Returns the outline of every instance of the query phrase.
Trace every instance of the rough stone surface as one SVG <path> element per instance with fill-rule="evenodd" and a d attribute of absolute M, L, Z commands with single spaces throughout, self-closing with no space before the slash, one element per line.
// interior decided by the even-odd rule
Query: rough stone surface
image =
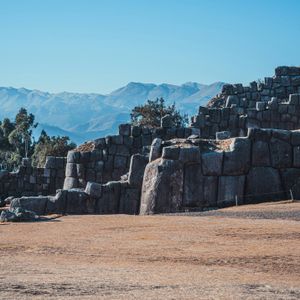
<path fill-rule="evenodd" d="M 134 186 L 141 187 L 143 179 L 144 173 L 145 168 L 148 162 L 148 158 L 140 154 L 136 154 L 131 157 L 131 159 L 129 173 L 128 177 L 128 181 L 130 185 Z"/>
<path fill-rule="evenodd" d="M 94 182 L 87 182 L 86 188 L 85 189 L 85 193 L 89 195 L 90 197 L 97 198 L 101 197 L 102 193 L 102 185 Z"/>
<path fill-rule="evenodd" d="M 258 202 L 264 200 L 275 200 L 284 198 L 283 189 L 281 183 L 279 171 L 273 168 L 269 167 L 253 167 L 249 172 L 247 176 L 246 189 L 246 193 L 245 202 L 248 203 Z"/>
<path fill-rule="evenodd" d="M 234 139 L 230 147 L 230 151 L 226 152 L 224 152 L 224 166 L 223 173 L 227 175 L 240 175 L 244 174 L 249 170 L 250 166 L 250 162 L 251 142 L 246 138 L 238 138 Z"/>
<path fill-rule="evenodd" d="M 180 209 L 182 204 L 183 182 L 183 170 L 181 162 L 173 160 L 157 160 L 150 163 L 146 166 L 143 183 L 141 201 L 140 214 L 148 214 L 174 212 Z"/>
<path fill-rule="evenodd" d="M 41 215 L 45 214 L 46 210 L 47 202 L 49 199 L 49 197 L 42 196 L 38 196 L 36 197 L 26 197 L 16 198 L 11 201 L 10 206 L 10 210 L 14 210 L 18 208 L 21 208 L 27 210 L 32 211 L 39 215 Z"/>
<path fill-rule="evenodd" d="M 245 182 L 245 176 L 220 176 L 219 178 L 218 193 L 218 197 L 217 204 L 220 208 L 221 207 L 235 204 L 235 198 L 237 195 L 239 203 L 243 203 L 244 188 Z"/>
<path fill-rule="evenodd" d="M 207 152 L 202 154 L 202 167 L 203 175 L 209 176 L 212 175 L 220 175 L 222 174 L 223 156 L 223 152 L 219 152 L 216 151 L 212 152 Z"/>

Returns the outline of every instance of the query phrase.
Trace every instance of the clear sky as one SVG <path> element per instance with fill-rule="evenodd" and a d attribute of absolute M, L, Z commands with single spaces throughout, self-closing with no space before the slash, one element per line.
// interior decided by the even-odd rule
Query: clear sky
<path fill-rule="evenodd" d="M 278 65 L 300 65 L 300 0 L 132 0 L 0 0 L 0 86 L 24 87 L 54 92 L 66 91 L 107 93 L 132 81 L 160 83 L 164 82 L 176 84 L 192 81 L 207 83 L 218 81 L 248 83 L 252 80 L 273 75 L 273 69 Z"/>

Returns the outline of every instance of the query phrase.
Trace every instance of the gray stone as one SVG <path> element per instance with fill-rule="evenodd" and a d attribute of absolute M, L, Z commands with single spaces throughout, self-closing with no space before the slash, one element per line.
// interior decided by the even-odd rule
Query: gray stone
<path fill-rule="evenodd" d="M 51 156 L 47 156 L 46 159 L 45 166 L 43 167 L 50 169 L 55 169 L 56 167 L 56 157 Z"/>
<path fill-rule="evenodd" d="M 180 148 L 179 160 L 184 163 L 189 162 L 200 162 L 201 157 L 200 155 L 200 151 L 199 147 L 194 146 L 190 147 Z"/>
<path fill-rule="evenodd" d="M 173 120 L 171 115 L 166 115 L 162 117 L 161 120 L 161 127 L 164 128 L 172 128 L 174 124 L 173 125 Z"/>
<path fill-rule="evenodd" d="M 179 211 L 182 205 L 183 183 L 183 168 L 180 162 L 181 161 L 160 159 L 150 162 L 146 167 L 144 175 L 143 185 L 142 189 L 141 200 L 140 214 L 149 214 L 173 212 Z"/>
<path fill-rule="evenodd" d="M 235 138 L 231 144 L 230 147 L 230 151 L 228 151 L 224 152 L 224 161 L 223 174 L 226 175 L 241 175 L 247 173 L 250 167 L 250 159 L 251 143 L 249 139 L 247 138 Z"/>
<path fill-rule="evenodd" d="M 282 191 L 283 189 L 281 183 L 279 171 L 273 168 L 269 167 L 255 167 L 250 170 L 248 175 L 247 175 L 245 203 L 250 203 L 271 200 L 283 199 L 283 195 Z"/>
<path fill-rule="evenodd" d="M 148 158 L 140 154 L 136 154 L 131 157 L 129 172 L 128 181 L 130 185 L 135 186 L 141 188 L 143 179 L 144 171 L 146 166 L 148 162 Z"/>
<path fill-rule="evenodd" d="M 299 167 L 300 169 L 300 146 L 295 146 L 297 147 L 293 147 L 293 167 Z"/>
<path fill-rule="evenodd" d="M 152 142 L 149 156 L 149 160 L 150 162 L 154 160 L 155 160 L 161 156 L 161 153 L 162 139 L 158 138 L 155 138 Z"/>
<path fill-rule="evenodd" d="M 87 182 L 86 188 L 85 189 L 85 193 L 89 195 L 91 197 L 96 198 L 100 198 L 102 194 L 102 185 L 98 183 L 92 182 Z"/>
<path fill-rule="evenodd" d="M 66 165 L 66 169 L 65 173 L 66 177 L 70 177 L 77 178 L 77 165 L 74 163 L 67 163 Z"/>
<path fill-rule="evenodd" d="M 111 136 L 111 142 L 114 144 L 118 145 L 122 145 L 123 143 L 123 136 L 121 135 L 113 135 L 115 136 Z"/>
<path fill-rule="evenodd" d="M 131 125 L 129 124 L 123 124 L 119 125 L 119 134 L 125 136 L 130 136 L 131 130 Z"/>
<path fill-rule="evenodd" d="M 138 126 L 132 126 L 131 129 L 131 134 L 133 137 L 137 137 L 141 135 L 141 128 Z"/>
<path fill-rule="evenodd" d="M 162 152 L 162 158 L 166 159 L 170 159 L 177 160 L 179 157 L 180 152 L 180 148 L 175 146 L 169 146 L 167 147 L 163 147 Z"/>
<path fill-rule="evenodd" d="M 297 131 L 292 131 L 291 136 L 291 142 L 293 146 L 300 146 L 300 130 L 295 130 Z"/>
<path fill-rule="evenodd" d="M 140 198 L 140 189 L 130 188 L 126 188 L 121 190 L 119 213 L 124 214 L 131 214 L 135 215 L 139 214 Z"/>
<path fill-rule="evenodd" d="M 269 146 L 267 142 L 258 140 L 253 143 L 252 152 L 252 165 L 255 166 L 269 166 L 271 165 L 270 156 Z"/>
<path fill-rule="evenodd" d="M 66 213 L 71 214 L 82 214 L 87 213 L 87 203 L 88 195 L 84 192 L 81 190 L 76 189 L 75 189 L 68 190 L 67 195 Z"/>
<path fill-rule="evenodd" d="M 10 206 L 10 210 L 14 210 L 17 208 L 21 208 L 23 209 L 32 211 L 39 215 L 41 215 L 45 214 L 46 210 L 47 201 L 49 200 L 49 197 L 41 196 L 37 196 L 35 197 L 27 197 L 15 198 L 11 201 Z"/>
<path fill-rule="evenodd" d="M 212 152 L 207 152 L 202 154 L 202 169 L 203 175 L 218 175 L 218 176 L 222 174 L 223 156 L 223 152 L 220 152 L 214 151 Z"/>
<path fill-rule="evenodd" d="M 73 188 L 77 188 L 78 186 L 78 179 L 76 178 L 70 177 L 66 177 L 64 181 L 64 185 L 63 188 L 64 190 L 68 190 Z"/>
<path fill-rule="evenodd" d="M 220 132 L 216 132 L 216 140 L 223 140 L 228 139 L 232 136 L 231 135 L 230 131 L 222 131 Z"/>
<path fill-rule="evenodd" d="M 66 206 L 67 196 L 68 191 L 66 190 L 57 190 L 57 192 L 55 196 L 53 197 L 49 197 L 46 207 L 46 212 L 47 214 L 51 213 L 55 213 L 64 214 L 66 210 Z"/>
<path fill-rule="evenodd" d="M 185 209 L 189 207 L 199 207 L 200 205 L 200 200 L 203 200 L 203 178 L 201 170 L 201 164 L 197 163 L 199 164 L 193 163 L 195 164 L 187 164 L 184 169 L 184 191 L 183 195 L 182 208 Z"/>
<path fill-rule="evenodd" d="M 114 159 L 114 168 L 119 169 L 125 169 L 126 167 L 127 158 L 123 156 L 117 155 L 116 155 Z"/>
<path fill-rule="evenodd" d="M 238 97 L 234 95 L 231 95 L 227 97 L 225 107 L 231 107 L 233 105 L 239 105 L 239 99 Z"/>
<path fill-rule="evenodd" d="M 273 138 L 272 138 L 270 142 L 270 146 L 271 158 L 272 166 L 276 168 L 288 168 L 292 166 L 292 148 L 290 144 L 279 139 Z"/>
<path fill-rule="evenodd" d="M 69 151 L 67 155 L 67 162 L 72 163 L 79 163 L 80 157 L 80 152 L 70 151 Z"/>
<path fill-rule="evenodd" d="M 121 183 L 116 181 L 112 181 L 102 186 L 102 197 L 98 199 L 96 206 L 96 212 L 102 214 L 115 214 L 119 212 L 120 193 L 121 191 Z"/>
<path fill-rule="evenodd" d="M 33 212 L 19 207 L 13 210 L 8 210 L 2 211 L 1 215 L 0 216 L 0 222 L 16 222 L 31 221 L 35 221 L 39 220 L 39 217 Z"/>
<path fill-rule="evenodd" d="M 266 102 L 256 102 L 256 110 L 258 111 L 262 111 L 266 109 Z"/>
<path fill-rule="evenodd" d="M 237 195 L 239 203 L 243 203 L 244 190 L 245 180 L 245 176 L 221 176 L 220 178 L 219 176 L 218 192 L 218 196 L 217 205 L 220 207 L 231 205 L 235 204 L 235 198 Z"/>

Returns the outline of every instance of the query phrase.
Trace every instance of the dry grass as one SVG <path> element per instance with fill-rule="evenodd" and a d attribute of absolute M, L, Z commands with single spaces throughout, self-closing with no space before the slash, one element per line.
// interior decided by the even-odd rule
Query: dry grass
<path fill-rule="evenodd" d="M 1 225 L 0 256 L 0 299 L 146 299 L 300 299 L 300 221 L 285 219 L 234 218 L 223 216 L 95 216 L 87 216 L 67 216 L 46 222 L 32 223 L 16 223 Z M 287 202 L 278 204 L 264 204 L 234 208 L 228 208 L 224 211 L 239 212 L 272 211 L 291 212 L 300 211 L 300 204 Z"/>

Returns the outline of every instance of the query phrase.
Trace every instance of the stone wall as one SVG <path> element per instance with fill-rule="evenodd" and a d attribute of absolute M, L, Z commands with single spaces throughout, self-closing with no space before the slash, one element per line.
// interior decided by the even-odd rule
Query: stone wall
<path fill-rule="evenodd" d="M 300 128 L 300 109 L 299 105 L 300 97 L 300 68 L 294 67 L 280 67 L 276 68 L 274 77 L 266 77 L 263 82 L 251 82 L 250 85 L 245 87 L 240 84 L 228 85 L 224 85 L 222 92 L 210 101 L 208 107 L 200 107 L 197 115 L 192 118 L 190 126 L 201 129 L 201 138 L 215 138 L 217 132 L 224 131 L 229 131 L 232 136 L 244 136 L 248 128 L 273 128 L 291 130 Z"/>
<path fill-rule="evenodd" d="M 0 193 L 1 197 L 14 196 L 44 195 L 54 195 L 56 192 L 56 190 L 62 188 L 64 180 L 64 176 L 66 163 L 66 158 L 58 157 L 47 157 L 46 162 L 44 168 L 35 168 L 31 166 L 31 162 L 27 159 L 23 159 L 22 163 L 17 172 L 0 171 Z"/>
<path fill-rule="evenodd" d="M 99 183 L 103 183 L 120 180 L 121 176 L 125 174 L 129 171 L 130 160 L 131 156 L 138 153 L 143 154 L 148 154 L 152 142 L 156 137 L 165 140 L 176 138 L 185 138 L 189 136 L 193 133 L 198 132 L 197 129 L 187 128 L 173 128 L 165 127 L 149 129 L 137 126 L 131 126 L 128 124 L 122 124 L 119 128 L 119 134 L 98 139 L 74 151 L 68 152 L 64 189 L 77 188 L 85 188 L 88 181 Z"/>
<path fill-rule="evenodd" d="M 290 198 L 290 189 L 295 197 L 299 199 L 300 193 L 300 131 L 249 129 L 247 137 L 240 137 L 220 142 L 195 140 L 193 142 L 170 145 L 163 148 L 161 158 L 150 162 L 145 169 L 141 200 L 141 214 L 163 213 L 206 208 L 234 205 L 237 198 L 239 204 Z"/>

